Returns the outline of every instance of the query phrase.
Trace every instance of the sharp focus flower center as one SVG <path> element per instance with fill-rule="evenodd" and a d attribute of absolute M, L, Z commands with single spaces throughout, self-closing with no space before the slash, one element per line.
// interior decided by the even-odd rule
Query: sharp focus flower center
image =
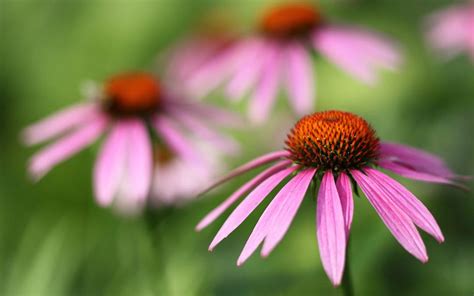
<path fill-rule="evenodd" d="M 151 74 L 145 73 L 126 73 L 110 78 L 105 84 L 104 89 L 105 97 L 104 104 L 107 110 L 117 115 L 137 115 L 151 113 L 158 107 L 160 99 L 160 87 L 158 81 Z"/>
<path fill-rule="evenodd" d="M 374 162 L 378 158 L 379 145 L 379 141 L 373 128 L 362 118 L 358 116 L 347 112 L 337 111 L 326 111 L 324 112 L 318 112 L 304 117 L 298 121 L 289 134 L 286 141 L 287 150 L 291 152 L 290 158 L 295 162 L 310 167 L 316 167 L 323 170 L 332 170 L 336 172 L 363 167 Z"/>
<path fill-rule="evenodd" d="M 261 24 L 261 29 L 263 33 L 273 37 L 282 38 L 287 38 L 307 35 L 315 26 L 321 23 L 321 17 L 319 11 L 313 6 L 309 4 L 285 4 L 273 8 L 264 15 Z"/>

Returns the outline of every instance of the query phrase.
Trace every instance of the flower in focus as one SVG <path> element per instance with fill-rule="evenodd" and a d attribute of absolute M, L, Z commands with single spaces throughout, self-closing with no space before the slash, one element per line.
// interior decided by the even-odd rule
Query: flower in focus
<path fill-rule="evenodd" d="M 436 12 L 429 17 L 427 24 L 428 29 L 427 36 L 428 41 L 432 47 L 443 54 L 447 57 L 451 57 L 459 53 L 464 51 L 468 53 L 474 62 L 474 4 L 472 1 L 465 4 L 460 4 L 454 5 Z"/>
<path fill-rule="evenodd" d="M 376 70 L 380 68 L 394 69 L 398 67 L 401 59 L 397 50 L 388 40 L 372 32 L 350 26 L 334 25 L 326 21 L 316 7 L 310 4 L 283 4 L 268 10 L 261 19 L 257 34 L 234 41 L 232 47 L 222 54 L 216 55 L 194 72 L 188 84 L 192 93 L 203 96 L 219 85 L 225 82 L 226 92 L 230 99 L 237 100 L 243 97 L 247 92 L 251 92 L 251 100 L 248 110 L 251 121 L 260 122 L 266 118 L 274 102 L 281 84 L 286 88 L 293 110 L 299 114 L 304 114 L 313 109 L 315 93 L 314 78 L 311 55 L 313 50 L 325 57 L 348 73 L 360 80 L 369 84 L 375 83 L 377 79 Z"/>
<path fill-rule="evenodd" d="M 152 185 L 153 165 L 153 149 L 159 148 L 166 149 L 190 165 L 205 170 L 207 161 L 198 151 L 192 141 L 188 140 L 190 133 L 207 141 L 223 152 L 235 152 L 237 147 L 234 141 L 210 128 L 208 124 L 232 124 L 236 118 L 231 114 L 206 105 L 187 102 L 168 93 L 154 76 L 147 73 L 138 72 L 118 75 L 105 82 L 100 91 L 91 101 L 72 106 L 26 128 L 23 134 L 24 141 L 30 145 L 41 143 L 53 139 L 57 139 L 54 143 L 41 150 L 32 157 L 29 164 L 29 171 L 37 181 L 55 166 L 90 145 L 105 134 L 105 140 L 101 147 L 96 160 L 93 174 L 94 192 L 97 202 L 104 207 L 110 205 L 114 200 L 120 204 L 130 206 L 134 204 L 143 205 L 149 194 Z M 163 187 L 170 185 L 164 182 Z"/>
<path fill-rule="evenodd" d="M 350 113 L 338 111 L 325 111 L 306 116 L 297 122 L 287 137 L 285 150 L 269 153 L 251 161 L 238 168 L 210 188 L 239 175 L 261 166 L 272 163 L 270 167 L 264 170 L 237 190 L 226 200 L 210 213 L 197 225 L 198 231 L 207 226 L 242 197 L 246 196 L 230 215 L 220 229 L 210 245 L 210 251 L 239 226 L 272 191 L 280 184 L 285 184 L 271 201 L 258 221 L 237 261 L 237 265 L 242 265 L 263 242 L 261 256 L 268 256 L 285 235 L 309 187 L 319 183 L 319 190 L 317 194 L 316 223 L 316 231 L 320 255 L 324 269 L 334 285 L 340 285 L 345 263 L 345 254 L 353 216 L 354 203 L 353 198 L 353 186 L 359 186 L 382 220 L 401 245 L 411 254 L 424 263 L 429 259 L 425 246 L 416 227 L 424 230 L 439 242 L 443 242 L 444 237 L 435 219 L 425 206 L 405 187 L 387 175 L 381 172 L 379 168 L 386 169 L 407 178 L 430 182 L 457 185 L 458 178 L 437 156 L 408 146 L 380 141 L 372 127 L 362 118 Z"/>

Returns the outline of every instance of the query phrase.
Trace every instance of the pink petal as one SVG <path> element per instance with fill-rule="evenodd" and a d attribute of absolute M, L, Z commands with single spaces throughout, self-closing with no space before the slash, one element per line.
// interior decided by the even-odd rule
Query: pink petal
<path fill-rule="evenodd" d="M 254 210 L 281 181 L 297 169 L 297 166 L 293 166 L 282 170 L 269 177 L 255 188 L 239 205 L 231 214 L 220 229 L 210 245 L 209 250 L 211 250 L 237 228 Z"/>
<path fill-rule="evenodd" d="M 101 148 L 96 161 L 94 169 L 94 191 L 96 199 L 99 205 L 104 206 L 108 206 L 112 201 L 114 196 L 117 192 L 122 178 L 125 167 L 125 163 L 127 152 L 127 132 L 124 125 L 119 120 L 112 128 Z"/>
<path fill-rule="evenodd" d="M 307 188 L 316 170 L 314 169 L 308 169 L 299 173 L 285 185 L 275 197 L 266 209 L 258 221 L 243 250 L 237 262 L 237 266 L 243 264 L 251 255 L 267 236 L 267 240 L 262 251 L 262 256 L 267 256 L 285 234 L 303 198 Z"/>
<path fill-rule="evenodd" d="M 400 244 L 411 254 L 424 263 L 428 261 L 428 258 L 425 246 L 415 226 L 409 216 L 393 202 L 390 199 L 374 180 L 357 170 L 351 170 L 352 175 L 362 190 L 385 224 Z"/>
<path fill-rule="evenodd" d="M 207 215 L 200 221 L 196 227 L 196 230 L 199 231 L 206 227 L 216 219 L 226 210 L 233 204 L 243 195 L 257 186 L 264 181 L 269 177 L 278 172 L 288 167 L 291 163 L 291 161 L 282 161 L 265 170 L 249 181 L 247 182 L 236 191 L 228 198 L 222 203 Z"/>
<path fill-rule="evenodd" d="M 317 169 L 307 169 L 297 174 L 275 197 L 274 199 L 281 198 L 281 205 L 279 210 L 273 220 L 272 225 L 266 236 L 262 250 L 261 255 L 265 257 L 268 256 L 285 235 L 298 210 L 315 173 Z M 294 183 L 291 186 L 290 183 Z"/>
<path fill-rule="evenodd" d="M 290 152 L 283 150 L 280 151 L 272 152 L 261 156 L 252 160 L 249 162 L 235 169 L 229 173 L 225 176 L 221 178 L 203 191 L 198 195 L 201 195 L 209 191 L 227 181 L 245 173 L 256 168 L 271 162 L 278 161 L 276 160 L 288 158 Z"/>
<path fill-rule="evenodd" d="M 279 45 L 275 44 L 270 47 L 269 43 L 268 51 L 265 57 L 261 57 L 265 59 L 263 68 L 260 79 L 254 92 L 248 108 L 249 108 L 248 112 L 250 120 L 255 123 L 260 123 L 267 118 L 269 112 L 272 107 L 277 95 L 280 76 L 281 58 L 281 49 Z"/>
<path fill-rule="evenodd" d="M 70 134 L 65 136 L 54 143 L 34 155 L 30 161 L 29 168 L 30 172 L 37 181 L 39 179 L 57 164 L 67 159 L 95 141 L 104 131 L 109 120 L 103 116 L 100 116 L 90 121 Z"/>
<path fill-rule="evenodd" d="M 242 98 L 247 91 L 257 82 L 261 74 L 265 59 L 261 58 L 266 55 L 267 47 L 262 41 L 262 44 L 256 44 L 252 49 L 247 52 L 246 56 L 242 59 L 242 63 L 236 71 L 232 78 L 229 82 L 226 89 L 227 95 L 234 100 Z"/>
<path fill-rule="evenodd" d="M 401 176 L 411 179 L 428 182 L 435 183 L 447 184 L 457 186 L 463 188 L 463 185 L 457 183 L 447 178 L 434 175 L 428 173 L 420 172 L 404 166 L 398 164 L 394 162 L 386 161 L 378 161 L 378 165 L 383 168 L 391 171 Z"/>
<path fill-rule="evenodd" d="M 336 185 L 340 200 L 346 227 L 346 237 L 348 237 L 350 231 L 351 225 L 353 218 L 354 205 L 352 189 L 351 183 L 350 179 L 346 173 L 340 173 L 340 174 L 337 180 Z"/>
<path fill-rule="evenodd" d="M 128 143 L 128 149 L 126 175 L 125 185 L 123 195 L 131 201 L 142 202 L 147 198 L 151 183 L 153 165 L 152 152 L 152 146 L 147 129 L 144 124 L 140 119 L 131 119 L 127 121 Z"/>
<path fill-rule="evenodd" d="M 305 47 L 298 42 L 294 42 L 290 45 L 289 45 L 286 51 L 287 66 L 285 79 L 287 83 L 287 87 L 290 98 L 295 111 L 299 114 L 302 115 L 306 114 L 314 109 L 315 89 L 315 81 L 312 66 L 312 61 Z"/>
<path fill-rule="evenodd" d="M 163 115 L 155 116 L 153 120 L 154 126 L 158 134 L 174 152 L 187 161 L 194 164 L 199 166 L 202 165 L 203 161 L 202 157 L 197 153 L 193 146 L 182 134 L 171 120 L 167 117 Z"/>
<path fill-rule="evenodd" d="M 400 61 L 400 57 L 397 50 L 390 43 L 375 35 L 365 31 L 333 26 L 327 26 L 326 28 L 315 33 L 313 37 L 313 44 L 315 48 L 335 64 L 356 78 L 366 83 L 371 84 L 375 83 L 377 79 L 376 72 L 376 67 L 381 66 L 391 69 L 397 68 Z"/>
<path fill-rule="evenodd" d="M 413 221 L 416 225 L 431 235 L 439 242 L 444 242 L 444 237 L 435 219 L 426 207 L 410 192 L 403 186 L 383 173 L 373 169 L 368 168 L 364 170 L 366 172 L 367 176 L 376 181 L 379 185 L 399 208 L 405 212 Z"/>
<path fill-rule="evenodd" d="M 26 144 L 31 145 L 37 144 L 50 139 L 61 135 L 65 132 L 69 130 L 85 123 L 97 116 L 98 109 L 96 104 L 86 103 L 88 104 L 80 104 L 70 107 L 52 115 L 26 128 L 22 133 L 22 137 Z"/>
<path fill-rule="evenodd" d="M 183 112 L 178 109 L 173 109 L 172 112 L 176 119 L 184 126 L 188 129 L 194 134 L 204 139 L 209 141 L 215 145 L 220 149 L 225 152 L 230 154 L 234 154 L 238 153 L 240 147 L 238 143 L 233 139 L 222 134 L 220 134 L 209 127 L 199 119 L 194 116 L 190 116 L 187 112 Z"/>
<path fill-rule="evenodd" d="M 331 171 L 327 171 L 324 175 L 321 183 L 317 199 L 317 226 L 317 236 L 320 255 L 324 269 L 334 286 L 338 286 L 341 281 L 343 273 L 345 261 L 346 243 L 346 223 L 344 215 L 334 177 Z"/>
<path fill-rule="evenodd" d="M 451 178 L 456 175 L 452 172 L 441 158 L 428 152 L 408 146 L 394 143 L 384 142 L 380 142 L 380 158 L 395 161 L 400 164 L 414 168 L 414 170 L 440 176 L 447 178 Z"/>

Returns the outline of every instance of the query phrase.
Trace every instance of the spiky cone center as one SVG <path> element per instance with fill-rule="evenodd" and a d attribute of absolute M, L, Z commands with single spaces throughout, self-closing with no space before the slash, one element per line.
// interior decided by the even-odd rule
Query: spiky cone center
<path fill-rule="evenodd" d="M 304 117 L 297 122 L 290 132 L 286 140 L 287 150 L 291 153 L 290 157 L 294 162 L 307 167 L 315 167 L 322 171 L 331 170 L 335 173 L 352 169 L 358 169 L 371 164 L 377 160 L 379 153 L 379 140 L 373 128 L 362 118 L 351 113 L 339 111 L 326 111 L 324 112 L 318 112 Z"/>
<path fill-rule="evenodd" d="M 156 78 L 150 74 L 142 72 L 137 72 L 135 73 L 126 73 L 115 76 L 109 79 L 104 86 L 104 97 L 103 102 L 106 109 L 113 114 L 124 116 L 148 114 L 154 112 L 159 105 L 160 101 L 161 91 L 159 83 Z"/>
<path fill-rule="evenodd" d="M 261 31 L 266 35 L 277 38 L 282 39 L 305 36 L 313 30 L 317 26 L 322 23 L 322 19 L 319 10 L 315 7 L 313 5 L 300 3 L 298 4 L 292 4 L 288 3 L 273 7 L 264 14 L 261 20 L 260 27 Z"/>

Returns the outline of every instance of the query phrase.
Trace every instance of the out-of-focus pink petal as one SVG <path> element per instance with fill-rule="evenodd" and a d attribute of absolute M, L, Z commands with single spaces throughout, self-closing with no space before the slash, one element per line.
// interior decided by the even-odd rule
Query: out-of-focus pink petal
<path fill-rule="evenodd" d="M 369 168 L 363 170 L 366 172 L 367 176 L 376 181 L 382 189 L 386 191 L 387 195 L 391 198 L 393 202 L 409 216 L 417 226 L 433 236 L 438 242 L 444 242 L 444 237 L 435 219 L 426 207 L 410 192 L 403 186 L 386 175 L 376 170 Z"/>
<path fill-rule="evenodd" d="M 307 169 L 300 172 L 287 183 L 279 192 L 268 206 L 258 221 L 245 246 L 237 262 L 237 266 L 243 264 L 251 255 L 266 237 L 269 241 L 265 243 L 266 247 L 262 251 L 262 255 L 267 256 L 285 234 L 303 198 L 307 188 L 316 170 L 314 169 Z M 284 218 L 285 220 L 279 219 Z"/>
<path fill-rule="evenodd" d="M 37 144 L 50 139 L 61 135 L 65 132 L 87 122 L 97 116 L 98 109 L 96 104 L 88 103 L 84 103 L 73 106 L 52 115 L 36 123 L 31 125 L 24 130 L 22 134 L 22 138 L 26 144 L 31 145 Z"/>
<path fill-rule="evenodd" d="M 448 178 L 454 177 L 455 175 L 440 157 L 425 151 L 408 146 L 394 143 L 384 142 L 380 142 L 380 158 L 395 161 L 400 164 L 410 167 L 417 171 Z"/>
<path fill-rule="evenodd" d="M 217 132 L 212 129 L 199 119 L 192 115 L 187 112 L 183 112 L 178 109 L 173 109 L 172 112 L 175 117 L 181 124 L 187 128 L 194 134 L 204 139 L 209 141 L 217 147 L 226 153 L 235 154 L 239 152 L 239 144 L 233 139 Z"/>
<path fill-rule="evenodd" d="M 298 42 L 294 42 L 288 46 L 286 52 L 287 68 L 284 70 L 286 75 L 285 79 L 290 99 L 294 109 L 298 114 L 303 115 L 313 110 L 315 97 L 315 81 L 313 73 L 312 61 L 306 48 Z"/>
<path fill-rule="evenodd" d="M 326 26 L 325 28 L 316 32 L 313 37 L 313 46 L 333 63 L 337 65 L 356 78 L 366 83 L 371 84 L 375 83 L 377 79 L 376 68 L 381 66 L 386 68 L 393 69 L 397 68 L 401 59 L 399 53 L 393 45 L 379 37 L 371 33 L 351 28 L 346 28 L 335 26 Z"/>
<path fill-rule="evenodd" d="M 254 210 L 281 181 L 297 169 L 297 166 L 293 166 L 282 170 L 269 177 L 255 188 L 239 205 L 231 214 L 220 229 L 211 243 L 208 250 L 211 250 L 237 228 Z"/>
<path fill-rule="evenodd" d="M 241 64 L 232 77 L 227 86 L 226 90 L 227 94 L 231 99 L 236 100 L 242 98 L 247 91 L 256 83 L 261 75 L 265 59 L 261 58 L 266 55 L 267 51 L 267 46 L 262 42 L 261 44 L 257 43 L 253 49 L 254 50 L 249 50 L 243 59 Z"/>
<path fill-rule="evenodd" d="M 337 180 L 336 185 L 339 196 L 344 217 L 345 224 L 346 228 L 346 236 L 348 237 L 350 232 L 351 224 L 353 219 L 354 205 L 352 189 L 351 183 L 350 179 L 346 173 L 342 172 L 339 176 Z"/>
<path fill-rule="evenodd" d="M 265 170 L 249 181 L 247 182 L 236 191 L 228 198 L 217 207 L 213 210 L 200 221 L 196 227 L 196 230 L 199 231 L 206 227 L 216 219 L 242 196 L 257 186 L 269 177 L 278 172 L 284 169 L 290 165 L 292 161 L 282 161 Z"/>
<path fill-rule="evenodd" d="M 172 121 L 171 119 L 163 115 L 154 116 L 153 120 L 154 126 L 158 134 L 167 144 L 174 152 L 187 161 L 199 166 L 202 165 L 203 160 L 201 156 L 197 153 L 190 142 L 185 138 Z"/>
<path fill-rule="evenodd" d="M 268 114 L 272 107 L 278 92 L 278 85 L 281 75 L 281 67 L 282 47 L 278 44 L 270 44 L 269 42 L 266 55 L 261 58 L 265 59 L 261 75 L 260 80 L 257 84 L 254 92 L 248 107 L 248 112 L 250 120 L 255 123 L 260 123 L 268 117 Z"/>
<path fill-rule="evenodd" d="M 230 49 L 224 54 L 222 54 L 212 59 L 200 67 L 189 81 L 189 87 L 196 97 L 202 97 L 208 94 L 213 89 L 217 87 L 222 83 L 234 72 L 249 53 L 253 53 L 258 42 L 258 40 L 250 39 L 244 41 Z"/>
<path fill-rule="evenodd" d="M 225 176 L 221 178 L 214 183 L 203 191 L 200 195 L 201 195 L 209 191 L 227 181 L 249 171 L 256 168 L 271 162 L 278 161 L 276 160 L 288 158 L 289 152 L 285 150 L 280 150 L 282 151 L 277 151 L 266 154 L 256 158 L 241 166 L 235 169 L 229 173 Z"/>
<path fill-rule="evenodd" d="M 346 243 L 346 223 L 341 205 L 340 197 L 331 171 L 327 171 L 324 175 L 321 183 L 317 199 L 317 207 L 316 220 L 317 236 L 320 255 L 324 270 L 330 279 L 334 286 L 338 286 L 341 281 L 343 273 L 345 261 Z"/>
<path fill-rule="evenodd" d="M 57 141 L 34 155 L 30 161 L 29 170 L 33 177 L 38 180 L 57 164 L 67 159 L 95 141 L 103 132 L 107 126 L 108 120 L 105 116 L 98 116 L 70 134 L 65 136 Z"/>
<path fill-rule="evenodd" d="M 128 140 L 128 146 L 126 174 L 126 178 L 122 194 L 131 201 L 142 203 L 147 198 L 151 185 L 152 171 L 153 167 L 152 150 L 152 145 L 146 128 L 143 122 L 139 119 L 130 119 L 125 123 L 127 124 Z"/>
<path fill-rule="evenodd" d="M 114 196 L 117 192 L 125 169 L 125 162 L 127 155 L 127 139 L 128 135 L 125 126 L 119 120 L 112 128 L 101 148 L 94 167 L 94 191 L 96 199 L 99 205 L 106 206 L 110 205 Z"/>
<path fill-rule="evenodd" d="M 351 170 L 352 175 L 365 194 L 367 198 L 377 212 L 384 223 L 401 245 L 411 254 L 421 261 L 426 262 L 428 261 L 428 257 L 425 246 L 417 230 L 410 217 L 401 209 L 387 197 L 384 190 L 381 189 L 376 181 L 357 170 Z"/>

